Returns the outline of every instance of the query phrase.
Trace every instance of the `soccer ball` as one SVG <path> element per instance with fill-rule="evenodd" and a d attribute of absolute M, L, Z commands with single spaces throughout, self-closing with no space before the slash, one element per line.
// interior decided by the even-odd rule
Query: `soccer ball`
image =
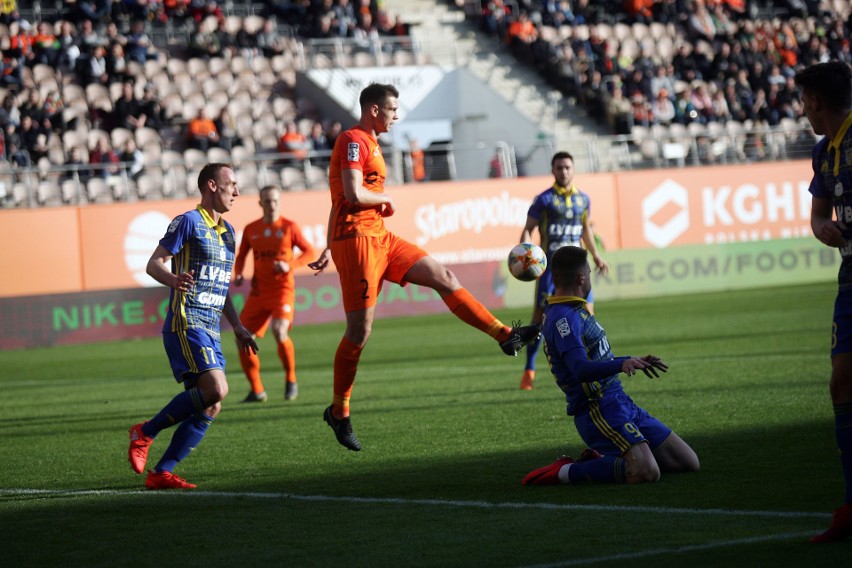
<path fill-rule="evenodd" d="M 547 258 L 543 249 L 536 245 L 529 243 L 524 243 L 514 246 L 508 256 L 508 267 L 511 274 L 520 281 L 532 281 L 538 279 L 547 267 Z"/>

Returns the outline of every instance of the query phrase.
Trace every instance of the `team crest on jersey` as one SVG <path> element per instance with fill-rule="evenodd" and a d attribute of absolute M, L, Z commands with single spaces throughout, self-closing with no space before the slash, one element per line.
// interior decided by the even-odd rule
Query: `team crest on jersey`
<path fill-rule="evenodd" d="M 357 143 L 349 143 L 347 147 L 348 148 L 347 157 L 348 161 L 358 161 L 360 153 L 360 145 Z"/>
<path fill-rule="evenodd" d="M 279 229 L 276 233 L 275 235 L 277 239 L 282 239 L 284 235 L 283 230 Z"/>
<path fill-rule="evenodd" d="M 377 146 L 376 146 L 373 151 L 373 156 L 379 156 L 381 155 L 380 148 Z"/>
<path fill-rule="evenodd" d="M 175 231 L 178 225 L 183 217 L 183 215 L 180 215 L 172 220 L 170 224 L 167 229 L 167 233 L 171 233 Z"/>
<path fill-rule="evenodd" d="M 264 232 L 264 237 L 268 237 L 267 238 L 271 236 L 271 230 L 268 228 L 266 228 Z"/>
<path fill-rule="evenodd" d="M 568 337 L 571 333 L 570 327 L 568 323 L 567 318 L 562 318 L 556 322 L 556 327 L 561 337 Z"/>

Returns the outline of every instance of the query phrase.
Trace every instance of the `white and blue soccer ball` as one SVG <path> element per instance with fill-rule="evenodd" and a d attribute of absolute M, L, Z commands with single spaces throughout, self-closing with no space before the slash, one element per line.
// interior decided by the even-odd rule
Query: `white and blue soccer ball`
<path fill-rule="evenodd" d="M 522 281 L 534 281 L 540 277 L 547 267 L 547 258 L 543 249 L 535 244 L 529 243 L 522 243 L 513 247 L 509 253 L 508 258 L 508 268 L 513 277 Z"/>

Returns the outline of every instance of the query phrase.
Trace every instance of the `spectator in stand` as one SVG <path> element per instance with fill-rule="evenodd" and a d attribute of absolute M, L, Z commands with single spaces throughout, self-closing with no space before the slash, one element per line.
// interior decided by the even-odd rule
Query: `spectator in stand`
<path fill-rule="evenodd" d="M 124 50 L 121 44 L 117 43 L 111 43 L 105 57 L 106 69 L 110 84 L 114 83 L 127 81 L 130 76 L 127 67 L 127 61 Z"/>
<path fill-rule="evenodd" d="M 79 46 L 81 51 L 91 53 L 91 50 L 96 46 L 106 44 L 106 38 L 100 35 L 96 30 L 91 19 L 83 19 L 80 24 L 80 30 L 78 37 Z"/>
<path fill-rule="evenodd" d="M 73 71 L 75 68 L 77 58 L 80 56 L 81 52 L 74 26 L 70 21 L 62 21 L 60 25 L 60 33 L 57 39 L 59 45 L 58 50 L 57 63 L 57 67 L 64 72 Z"/>
<path fill-rule="evenodd" d="M 606 105 L 606 112 L 607 120 L 611 132 L 616 135 L 625 134 L 630 134 L 632 126 L 632 105 L 630 100 L 625 97 L 621 85 L 615 85 Z"/>
<path fill-rule="evenodd" d="M 276 19 L 271 18 L 265 19 L 261 28 L 258 32 L 255 39 L 257 47 L 260 49 L 264 57 L 271 58 L 284 53 L 287 44 L 278 32 Z"/>
<path fill-rule="evenodd" d="M 155 95 L 153 84 L 147 83 L 144 87 L 143 92 L 143 96 L 139 103 L 139 118 L 145 117 L 145 121 L 144 126 L 160 131 L 166 124 L 164 110 Z"/>
<path fill-rule="evenodd" d="M 227 106 L 223 106 L 219 114 L 214 122 L 216 128 L 219 135 L 219 139 L 218 146 L 226 150 L 231 151 L 234 146 L 242 144 L 242 140 L 238 137 L 237 125 Z"/>
<path fill-rule="evenodd" d="M 321 122 L 315 121 L 312 125 L 307 140 L 311 152 L 325 153 L 319 160 L 327 164 L 332 146 L 330 146 Z"/>
<path fill-rule="evenodd" d="M 39 160 L 47 155 L 49 138 L 51 137 L 51 131 L 47 129 L 40 123 L 34 120 L 31 116 L 22 114 L 20 132 L 21 148 L 26 150 L 32 164 L 36 164 Z"/>
<path fill-rule="evenodd" d="M 144 154 L 137 148 L 134 138 L 128 138 L 125 143 L 119 158 L 122 163 L 123 163 L 128 176 L 136 182 L 142 174 L 144 169 Z"/>
<path fill-rule="evenodd" d="M 665 89 L 661 89 L 652 103 L 651 112 L 654 124 L 661 124 L 667 126 L 672 123 L 675 117 L 675 107 L 668 95 L 668 91 Z"/>
<path fill-rule="evenodd" d="M 65 106 L 63 98 L 57 90 L 50 90 L 45 98 L 43 107 L 45 120 L 51 125 L 51 129 L 57 132 L 63 132 L 68 128 L 63 113 Z M 76 127 L 76 123 L 72 126 Z"/>
<path fill-rule="evenodd" d="M 342 38 L 351 37 L 358 24 L 355 8 L 348 0 L 338 0 L 331 9 L 332 19 L 332 25 L 334 32 L 337 36 Z"/>
<path fill-rule="evenodd" d="M 125 50 L 129 40 L 119 30 L 115 22 L 111 21 L 106 24 L 104 35 L 104 43 L 108 45 L 115 43 L 120 44 Z"/>
<path fill-rule="evenodd" d="M 755 92 L 755 96 L 749 113 L 749 118 L 755 121 L 765 122 L 771 125 L 772 116 L 772 112 L 766 97 L 765 91 L 761 88 Z"/>
<path fill-rule="evenodd" d="M 159 53 L 153 48 L 152 43 L 145 31 L 145 23 L 141 20 L 135 20 L 131 22 L 130 31 L 127 36 L 126 51 L 129 60 L 143 64 L 149 60 L 155 60 L 159 59 Z"/>
<path fill-rule="evenodd" d="M 748 106 L 740 97 L 737 91 L 737 84 L 735 79 L 728 79 L 724 86 L 723 93 L 727 106 L 729 110 L 731 119 L 740 122 L 742 122 L 747 119 L 747 112 L 746 110 Z"/>
<path fill-rule="evenodd" d="M 32 163 L 28 152 L 24 146 L 16 124 L 8 123 L 5 129 L 5 144 L 6 158 L 10 164 L 21 167 L 29 167 Z"/>
<path fill-rule="evenodd" d="M 7 49 L 4 51 L 0 51 L 0 87 L 6 88 L 17 91 L 22 87 L 23 83 L 22 67 L 19 58 L 13 55 L 11 51 Z"/>
<path fill-rule="evenodd" d="M 626 13 L 629 22 L 636 22 L 648 24 L 653 21 L 653 11 L 652 11 L 655 1 L 653 0 L 624 0 L 623 7 Z"/>
<path fill-rule="evenodd" d="M 128 129 L 132 131 L 145 126 L 147 117 L 141 111 L 141 106 L 134 94 L 134 85 L 132 81 L 127 80 L 122 83 L 121 96 L 113 103 L 113 127 Z"/>
<path fill-rule="evenodd" d="M 715 120 L 713 113 L 713 107 L 712 100 L 707 91 L 703 82 L 696 82 L 693 86 L 691 94 L 691 102 L 697 113 L 697 122 L 704 124 Z"/>
<path fill-rule="evenodd" d="M 0 126 L 4 131 L 7 124 L 12 124 L 16 127 L 20 125 L 20 110 L 16 104 L 16 98 L 14 94 L 9 93 L 4 97 L 1 105 L 0 106 Z"/>
<path fill-rule="evenodd" d="M 659 95 L 660 91 L 664 90 L 668 93 L 675 93 L 675 83 L 673 78 L 668 74 L 667 69 L 664 65 L 658 65 L 654 72 L 654 76 L 650 80 L 650 94 L 655 98 Z"/>
<path fill-rule="evenodd" d="M 190 120 L 187 129 L 186 143 L 189 147 L 198 149 L 206 152 L 212 146 L 218 145 L 220 138 L 214 122 L 210 117 L 206 108 L 202 106 L 194 118 Z"/>
<path fill-rule="evenodd" d="M 278 151 L 282 156 L 284 165 L 302 165 L 302 161 L 308 156 L 308 143 L 306 137 L 299 131 L 297 123 L 291 120 L 287 122 L 285 131 L 279 139 L 278 144 Z"/>
<path fill-rule="evenodd" d="M 102 165 L 98 168 L 93 168 L 95 176 L 106 179 L 111 176 L 120 174 L 120 159 L 116 152 L 111 148 L 105 137 L 99 137 L 89 153 L 89 164 L 94 165 Z"/>
<path fill-rule="evenodd" d="M 679 88 L 676 94 L 676 99 L 674 103 L 675 109 L 675 122 L 685 125 L 689 124 L 698 120 L 698 113 L 692 102 L 692 88 L 688 87 Z"/>
<path fill-rule="evenodd" d="M 713 112 L 718 122 L 725 123 L 732 119 L 732 115 L 723 90 L 714 85 L 713 92 L 711 96 Z"/>
<path fill-rule="evenodd" d="M 19 106 L 20 116 L 22 117 L 29 117 L 37 124 L 41 124 L 45 117 L 44 107 L 39 91 L 34 88 L 28 91 L 26 101 Z"/>
<path fill-rule="evenodd" d="M 235 41 L 237 52 L 248 61 L 252 61 L 254 57 L 260 53 L 260 50 L 257 43 L 257 39 L 259 32 L 255 33 L 251 33 L 248 28 L 248 19 L 243 19 L 240 26 L 235 35 Z M 265 25 L 267 20 L 262 24 Z"/>
<path fill-rule="evenodd" d="M 37 24 L 35 37 L 33 38 L 34 64 L 44 64 L 52 67 L 56 66 L 59 54 L 59 43 L 53 32 L 52 25 L 45 21 L 42 21 Z"/>
<path fill-rule="evenodd" d="M 206 26 L 206 22 L 200 22 L 196 27 L 190 38 L 190 42 L 189 49 L 191 56 L 203 58 L 207 59 L 220 56 L 222 51 L 217 35 L 212 30 L 208 30 Z"/>
<path fill-rule="evenodd" d="M 632 113 L 632 124 L 647 127 L 653 122 L 653 116 L 651 112 L 651 106 L 643 94 L 637 92 L 631 97 Z"/>
<path fill-rule="evenodd" d="M 692 45 L 686 42 L 680 42 L 677 47 L 676 52 L 672 59 L 672 64 L 677 78 L 683 81 L 690 83 L 697 79 L 702 79 L 703 77 L 699 67 L 699 61 L 701 56 L 693 50 Z"/>
<path fill-rule="evenodd" d="M 511 8 L 504 3 L 503 0 L 492 0 L 483 3 L 480 24 L 483 31 L 488 34 L 500 38 L 504 38 L 511 14 Z"/>
<path fill-rule="evenodd" d="M 88 55 L 82 56 L 78 59 L 78 76 L 83 86 L 95 83 L 103 85 L 109 85 L 110 79 L 107 69 L 105 53 L 105 49 L 103 45 L 96 45 Z"/>
<path fill-rule="evenodd" d="M 220 51 L 219 56 L 229 59 L 238 54 L 238 47 L 235 34 L 230 31 L 228 27 L 226 18 L 223 16 L 216 21 L 216 28 L 213 33 L 216 43 L 218 43 Z"/>
<path fill-rule="evenodd" d="M 86 162 L 83 161 L 83 156 L 80 148 L 75 146 L 70 149 L 67 158 L 64 163 L 66 169 L 63 174 L 63 179 L 74 179 L 76 175 L 81 183 L 87 183 L 92 176 L 92 170 L 86 166 Z"/>
<path fill-rule="evenodd" d="M 33 38 L 31 34 L 32 28 L 31 24 L 26 20 L 20 20 L 9 27 L 10 34 L 8 52 L 11 56 L 17 58 L 20 67 L 33 65 L 35 55 L 33 49 Z"/>

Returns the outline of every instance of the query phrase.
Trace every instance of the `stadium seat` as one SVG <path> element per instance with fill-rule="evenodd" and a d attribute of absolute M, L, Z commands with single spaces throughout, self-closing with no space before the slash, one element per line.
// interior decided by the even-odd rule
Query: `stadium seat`
<path fill-rule="evenodd" d="M 85 186 L 87 199 L 91 203 L 108 203 L 112 201 L 112 194 L 106 180 L 101 177 L 94 177 L 87 181 Z"/>
<path fill-rule="evenodd" d="M 303 169 L 287 166 L 281 169 L 281 184 L 283 189 L 289 191 L 304 191 L 307 187 L 307 182 Z"/>

